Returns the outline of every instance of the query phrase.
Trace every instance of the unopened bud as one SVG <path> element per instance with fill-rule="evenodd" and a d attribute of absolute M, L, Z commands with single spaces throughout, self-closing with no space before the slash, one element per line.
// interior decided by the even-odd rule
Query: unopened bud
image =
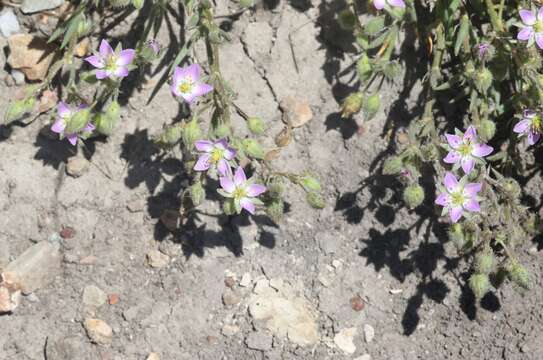
<path fill-rule="evenodd" d="M 132 0 L 132 2 L 133 6 L 137 9 L 141 9 L 143 7 L 144 1 L 145 0 Z"/>
<path fill-rule="evenodd" d="M 242 8 L 246 8 L 254 6 L 254 0 L 240 0 L 240 2 L 239 3 Z"/>
<path fill-rule="evenodd" d="M 248 138 L 243 140 L 243 146 L 246 154 L 251 157 L 255 159 L 263 159 L 265 155 L 265 153 L 262 147 L 257 141 L 253 139 Z"/>
<path fill-rule="evenodd" d="M 321 190 L 321 186 L 319 180 L 309 174 L 304 174 L 300 179 L 300 185 L 303 186 L 306 191 L 313 191 L 317 192 Z"/>
<path fill-rule="evenodd" d="M 65 130 L 65 134 L 73 134 L 78 132 L 84 128 L 89 122 L 90 118 L 90 108 L 83 108 L 76 112 L 67 122 Z"/>
<path fill-rule="evenodd" d="M 418 184 L 411 184 L 404 189 L 403 196 L 404 201 L 409 209 L 413 209 L 419 206 L 424 200 L 425 196 L 423 188 Z"/>
<path fill-rule="evenodd" d="M 357 70 L 358 76 L 361 82 L 363 82 L 367 80 L 371 77 L 372 73 L 372 68 L 369 57 L 365 54 L 363 54 L 361 58 L 358 60 L 357 65 Z"/>
<path fill-rule="evenodd" d="M 401 158 L 397 156 L 394 156 L 389 158 L 384 162 L 382 170 L 384 175 L 396 175 L 400 173 L 403 169 L 403 162 Z"/>
<path fill-rule="evenodd" d="M 264 121 L 260 118 L 258 117 L 249 117 L 247 120 L 247 125 L 249 129 L 253 134 L 257 135 L 261 135 L 265 132 L 266 128 Z"/>
<path fill-rule="evenodd" d="M 108 136 L 112 134 L 115 127 L 120 117 L 120 106 L 117 101 L 112 101 L 103 114 L 98 114 L 95 122 L 97 131 L 101 134 Z"/>
<path fill-rule="evenodd" d="M 319 193 L 315 192 L 307 192 L 306 197 L 306 199 L 311 207 L 318 209 L 321 209 L 325 207 L 325 202 L 321 195 Z"/>
<path fill-rule="evenodd" d="M 521 188 L 517 181 L 511 178 L 505 178 L 501 180 L 501 182 L 502 188 L 508 198 L 512 199 L 516 199 L 520 196 L 521 192 Z"/>
<path fill-rule="evenodd" d="M 268 204 L 266 204 L 265 210 L 267 214 L 273 221 L 277 223 L 280 222 L 283 217 L 284 211 L 284 203 L 282 199 L 278 198 L 271 200 Z"/>
<path fill-rule="evenodd" d="M 367 98 L 363 105 L 363 109 L 366 116 L 366 120 L 370 120 L 376 115 L 380 108 L 380 97 L 378 93 L 375 93 Z"/>
<path fill-rule="evenodd" d="M 351 30 L 355 27 L 357 19 L 356 15 L 349 9 L 343 9 L 339 14 L 338 18 L 338 22 L 341 28 L 345 30 Z"/>
<path fill-rule="evenodd" d="M 490 282 L 488 276 L 485 274 L 480 274 L 476 273 L 472 274 L 469 280 L 469 286 L 473 292 L 475 296 L 475 298 L 479 300 L 489 291 L 490 287 Z"/>
<path fill-rule="evenodd" d="M 184 143 L 186 147 L 191 148 L 192 148 L 194 141 L 198 140 L 198 139 L 202 138 L 202 133 L 196 117 L 189 121 L 191 122 L 186 123 L 183 129 L 182 136 L 183 143 Z"/>
<path fill-rule="evenodd" d="M 213 132 L 216 138 L 220 138 L 219 139 L 228 137 L 231 133 L 231 130 L 229 126 L 225 124 L 221 123 L 215 127 Z"/>
<path fill-rule="evenodd" d="M 496 132 L 496 123 L 490 120 L 486 119 L 481 122 L 479 129 L 479 135 L 483 141 L 487 142 L 493 138 Z"/>
<path fill-rule="evenodd" d="M 478 91 L 483 94 L 487 94 L 486 93 L 492 84 L 493 78 L 493 76 L 489 69 L 485 67 L 476 72 L 475 77 L 475 85 Z"/>
<path fill-rule="evenodd" d="M 16 120 L 20 118 L 25 114 L 30 112 L 33 110 L 36 103 L 36 97 L 30 96 L 25 99 L 15 101 L 9 104 L 6 110 L 4 121 L 7 124 Z"/>
<path fill-rule="evenodd" d="M 190 196 L 193 204 L 196 206 L 200 205 L 205 198 L 205 191 L 200 181 L 196 181 L 190 188 Z"/>
<path fill-rule="evenodd" d="M 455 223 L 449 228 L 448 235 L 450 240 L 454 243 L 458 250 L 462 249 L 464 246 L 466 240 L 465 239 L 463 228 L 461 224 L 459 223 Z"/>
<path fill-rule="evenodd" d="M 530 275 L 526 269 L 526 268 L 521 265 L 516 261 L 512 261 L 514 262 L 508 268 L 510 278 L 515 284 L 524 289 L 530 289 L 531 283 Z"/>
<path fill-rule="evenodd" d="M 170 147 L 178 143 L 181 139 L 183 135 L 184 130 L 182 124 L 178 123 L 168 127 L 164 129 L 163 133 L 160 135 L 156 141 L 160 146 Z"/>
<path fill-rule="evenodd" d="M 342 118 L 348 118 L 357 113 L 361 111 L 364 100 L 364 94 L 360 92 L 356 92 L 349 95 L 344 101 L 342 107 Z"/>
<path fill-rule="evenodd" d="M 487 274 L 487 275 L 493 270 L 494 262 L 494 256 L 491 250 L 485 250 L 482 252 L 478 253 L 475 257 L 475 261 L 474 266 L 477 273 L 483 274 Z"/>

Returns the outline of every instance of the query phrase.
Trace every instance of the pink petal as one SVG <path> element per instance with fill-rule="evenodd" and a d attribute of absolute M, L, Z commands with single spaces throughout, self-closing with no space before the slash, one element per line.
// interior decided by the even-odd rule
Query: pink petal
<path fill-rule="evenodd" d="M 106 70 L 97 70 L 96 73 L 96 78 L 100 80 L 103 79 L 108 78 L 110 76 L 110 72 Z"/>
<path fill-rule="evenodd" d="M 186 78 L 186 72 L 185 68 L 177 67 L 176 66 L 172 79 L 172 84 L 176 86 L 183 80 Z"/>
<path fill-rule="evenodd" d="M 91 132 L 95 130 L 95 125 L 89 122 L 82 130 L 84 132 Z"/>
<path fill-rule="evenodd" d="M 537 143 L 540 138 L 540 134 L 536 132 L 530 131 L 528 133 L 528 143 L 531 145 L 533 145 Z"/>
<path fill-rule="evenodd" d="M 200 76 L 201 69 L 199 65 L 197 64 L 192 64 L 185 68 L 185 70 L 187 75 L 191 77 L 192 82 L 196 82 L 199 80 Z"/>
<path fill-rule="evenodd" d="M 71 135 L 67 135 L 66 138 L 71 144 L 75 146 L 77 142 L 78 138 L 77 134 L 69 134 Z"/>
<path fill-rule="evenodd" d="M 445 193 L 440 193 L 442 194 L 439 194 L 435 201 L 435 204 L 445 207 L 448 204 L 449 200 L 449 195 Z"/>
<path fill-rule="evenodd" d="M 477 135 L 476 130 L 473 126 L 469 126 L 464 134 L 463 139 L 465 141 L 473 141 L 476 137 Z"/>
<path fill-rule="evenodd" d="M 461 162 L 461 166 L 465 174 L 469 174 L 473 170 L 475 163 L 475 161 L 470 157 L 464 157 Z"/>
<path fill-rule="evenodd" d="M 210 165 L 210 155 L 208 154 L 203 154 L 201 155 L 200 155 L 193 169 L 196 171 L 205 171 L 209 169 Z"/>
<path fill-rule="evenodd" d="M 223 190 L 224 189 L 227 193 L 231 193 L 234 192 L 235 188 L 235 185 L 233 181 L 230 177 L 220 177 L 220 184 Z"/>
<path fill-rule="evenodd" d="M 446 138 L 448 143 L 451 148 L 456 149 L 461 145 L 462 145 L 463 141 L 462 140 L 459 136 L 451 134 L 445 134 Z"/>
<path fill-rule="evenodd" d="M 396 7 L 405 8 L 405 4 L 403 0 L 388 0 L 388 3 L 392 6 Z"/>
<path fill-rule="evenodd" d="M 457 187 L 458 185 L 458 181 L 454 174 L 450 172 L 446 172 L 444 179 L 444 184 L 447 189 L 449 192 L 453 192 Z"/>
<path fill-rule="evenodd" d="M 196 98 L 197 96 L 193 93 L 185 94 L 181 93 L 181 97 L 189 104 L 192 104 Z"/>
<path fill-rule="evenodd" d="M 519 11 L 519 14 L 521 18 L 523 23 L 527 25 L 534 25 L 536 21 L 536 17 L 534 13 L 532 11 L 523 9 Z"/>
<path fill-rule="evenodd" d="M 525 27 L 521 29 L 517 35 L 517 39 L 522 41 L 526 41 L 530 39 L 532 37 L 533 33 L 533 29 L 530 27 Z"/>
<path fill-rule="evenodd" d="M 252 184 L 247 187 L 247 195 L 250 197 L 256 197 L 265 192 L 266 192 L 267 188 L 263 185 L 257 184 Z"/>
<path fill-rule="evenodd" d="M 539 8 L 537 15 L 537 19 L 541 21 L 543 21 L 543 6 Z"/>
<path fill-rule="evenodd" d="M 133 60 L 135 56 L 135 50 L 131 49 L 126 49 L 121 51 L 118 58 L 116 62 L 116 65 L 121 66 L 126 66 L 130 64 Z"/>
<path fill-rule="evenodd" d="M 243 169 L 243 167 L 239 166 L 236 170 L 234 176 L 234 182 L 236 186 L 238 186 L 243 185 L 246 181 L 247 180 L 246 175 Z"/>
<path fill-rule="evenodd" d="M 373 3 L 376 9 L 381 10 L 384 8 L 385 4 L 385 0 L 373 0 Z"/>
<path fill-rule="evenodd" d="M 217 169 L 218 171 L 221 176 L 225 176 L 229 175 L 229 167 L 230 167 L 228 163 L 225 159 L 220 159 L 217 164 Z"/>
<path fill-rule="evenodd" d="M 60 119 L 56 121 L 55 121 L 51 127 L 51 131 L 52 131 L 56 133 L 61 134 L 63 133 L 65 128 L 66 128 L 66 124 L 65 124 L 64 120 Z"/>
<path fill-rule="evenodd" d="M 223 138 L 215 142 L 214 145 L 217 149 L 218 148 L 222 150 L 224 150 L 228 147 L 228 143 L 227 140 Z"/>
<path fill-rule="evenodd" d="M 119 66 L 115 69 L 114 74 L 115 76 L 119 78 L 123 78 L 127 76 L 128 76 L 129 72 L 127 67 L 123 66 Z"/>
<path fill-rule="evenodd" d="M 179 83 L 174 80 L 173 80 L 171 85 L 170 88 L 174 96 L 178 97 L 182 96 L 181 92 L 180 92 L 178 87 Z"/>
<path fill-rule="evenodd" d="M 481 191 L 482 185 L 481 183 L 469 183 L 465 185 L 464 189 L 464 193 L 466 197 L 472 198 L 476 196 L 479 191 Z"/>
<path fill-rule="evenodd" d="M 200 84 L 196 84 L 194 90 L 193 89 L 193 94 L 198 97 L 198 96 L 202 96 L 212 91 L 213 91 L 213 87 L 211 85 L 202 83 L 198 83 Z"/>
<path fill-rule="evenodd" d="M 105 58 L 114 54 L 114 52 L 112 48 L 108 42 L 104 39 L 101 42 L 99 49 L 99 54 L 100 52 L 101 57 Z"/>
<path fill-rule="evenodd" d="M 100 57 L 95 55 L 85 58 L 84 60 L 89 63 L 93 66 L 97 68 L 103 68 L 105 65 L 103 59 Z"/>
<path fill-rule="evenodd" d="M 539 48 L 543 50 L 543 33 L 536 33 L 535 35 L 536 43 Z"/>
<path fill-rule="evenodd" d="M 211 152 L 213 149 L 213 144 L 211 141 L 205 140 L 196 140 L 194 144 L 196 149 L 201 152 Z"/>
<path fill-rule="evenodd" d="M 531 122 L 530 120 L 526 119 L 519 121 L 515 126 L 514 125 L 513 132 L 521 134 L 527 132 L 530 126 Z"/>
<path fill-rule="evenodd" d="M 454 207 L 450 209 L 449 214 L 452 222 L 455 223 L 462 217 L 463 208 L 461 207 Z"/>
<path fill-rule="evenodd" d="M 64 118 L 71 116 L 72 112 L 68 105 L 67 104 L 63 102 L 59 102 L 57 108 L 57 112 L 59 117 Z"/>
<path fill-rule="evenodd" d="M 447 155 L 443 160 L 446 163 L 452 164 L 456 163 L 460 160 L 461 156 L 457 151 L 450 151 Z"/>
<path fill-rule="evenodd" d="M 229 148 L 225 149 L 224 156 L 225 159 L 230 160 L 234 159 L 236 155 L 236 151 L 232 148 L 228 147 Z"/>
<path fill-rule="evenodd" d="M 464 204 L 464 208 L 469 211 L 474 212 L 480 212 L 480 206 L 477 200 L 473 199 L 468 199 Z"/>
<path fill-rule="evenodd" d="M 251 201 L 251 200 L 247 198 L 244 198 L 240 200 L 240 204 L 242 208 L 249 212 L 250 214 L 254 215 L 255 211 L 255 206 Z"/>
<path fill-rule="evenodd" d="M 492 153 L 493 149 L 494 148 L 490 146 L 485 144 L 474 144 L 471 154 L 474 156 L 479 157 L 485 157 Z"/>

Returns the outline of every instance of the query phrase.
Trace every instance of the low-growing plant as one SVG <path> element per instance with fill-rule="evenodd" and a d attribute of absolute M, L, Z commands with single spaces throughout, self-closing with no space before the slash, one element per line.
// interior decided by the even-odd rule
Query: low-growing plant
<path fill-rule="evenodd" d="M 284 211 L 284 182 L 296 185 L 304 192 L 310 205 L 321 209 L 324 205 L 319 180 L 308 172 L 297 174 L 279 171 L 272 165 L 283 147 L 288 144 L 292 135 L 289 126 L 286 138 L 273 149 L 264 149 L 259 139 L 266 131 L 266 122 L 255 114 L 249 117 L 235 102 L 236 94 L 221 74 L 219 43 L 228 40 L 228 33 L 222 30 L 215 21 L 213 4 L 208 0 L 186 0 L 179 2 L 164 0 L 151 1 L 137 0 L 83 0 L 72 2 L 62 16 L 55 30 L 49 37 L 48 42 L 57 45 L 58 49 L 45 81 L 28 88 L 24 98 L 11 103 L 5 114 L 5 125 L 18 120 L 34 110 L 37 98 L 46 90 L 60 88 L 65 97 L 56 107 L 57 113 L 49 129 L 74 146 L 83 146 L 90 138 L 111 135 L 120 119 L 119 97 L 123 91 L 121 85 L 124 79 L 134 72 L 140 80 L 153 62 L 159 62 L 169 70 L 165 73 L 169 80 L 173 105 L 177 100 L 182 108 L 182 115 L 171 124 L 165 124 L 163 131 L 155 136 L 154 142 L 164 153 L 180 145 L 185 169 L 191 181 L 181 194 L 180 223 L 182 227 L 193 210 L 206 199 L 206 191 L 216 191 L 221 195 L 224 214 L 235 215 L 244 210 L 252 214 L 261 206 L 274 221 L 280 221 Z M 140 12 L 136 21 L 144 28 L 134 48 L 123 48 L 121 42 L 111 43 L 100 25 L 103 18 L 119 16 L 111 24 L 117 24 L 135 10 Z M 183 38 L 176 39 L 183 46 L 172 56 L 169 44 L 161 44 L 155 39 L 160 28 L 169 14 L 181 19 Z M 82 61 L 73 55 L 80 41 L 96 32 L 102 36 L 97 50 Z M 249 136 L 235 133 L 231 123 L 233 111 L 245 119 Z M 205 63 L 194 62 L 194 48 L 200 41 L 204 44 L 207 56 Z M 208 181 L 209 177 L 219 179 L 220 188 L 210 189 Z M 239 6 L 252 6 L 252 2 L 243 1 Z M 179 4 L 180 11 L 173 10 L 172 3 Z"/>
<path fill-rule="evenodd" d="M 539 171 L 539 166 L 529 154 L 537 149 L 542 129 L 543 76 L 541 72 L 543 43 L 543 8 L 540 1 L 456 0 L 383 0 L 363 1 L 349 0 L 338 16 L 338 22 L 344 29 L 353 30 L 359 54 L 356 65 L 359 89 L 343 100 L 342 115 L 347 119 L 360 112 L 364 121 L 372 120 L 380 106 L 379 95 L 384 82 L 396 82 L 402 74 L 413 77 L 423 86 L 418 105 L 421 112 L 409 119 L 390 118 L 385 133 L 402 128 L 409 121 L 403 140 L 393 142 L 395 154 L 384 160 L 382 174 L 396 176 L 404 185 L 403 198 L 407 207 L 413 209 L 423 203 L 425 192 L 421 186 L 427 184 L 428 174 L 432 174 L 437 192 L 435 199 L 436 209 L 449 223 L 449 237 L 463 256 L 473 261 L 469 285 L 478 300 L 506 276 L 520 289 L 528 289 L 532 283 L 531 276 L 520 262 L 517 252 L 518 247 L 542 231 L 540 216 L 526 204 L 526 197 L 519 181 Z M 402 69 L 402 62 L 407 56 L 416 57 L 409 62 L 406 69 Z M 416 48 L 415 53 L 403 54 L 408 48 Z M 434 191 L 431 185 L 427 195 Z"/>

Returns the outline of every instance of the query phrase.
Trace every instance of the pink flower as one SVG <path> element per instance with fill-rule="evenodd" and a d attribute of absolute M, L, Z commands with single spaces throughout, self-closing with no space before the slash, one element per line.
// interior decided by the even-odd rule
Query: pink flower
<path fill-rule="evenodd" d="M 405 8 L 406 6 L 404 0 L 373 0 L 373 3 L 376 9 L 381 10 L 388 4 L 389 6 L 394 7 Z"/>
<path fill-rule="evenodd" d="M 477 194 L 482 188 L 482 183 L 471 183 L 465 184 L 466 180 L 465 175 L 459 182 L 453 173 L 448 172 L 445 174 L 444 181 L 445 189 L 438 196 L 435 201 L 435 203 L 443 207 L 443 215 L 448 213 L 453 223 L 458 222 L 461 217 L 467 212 L 480 212 L 480 207 Z"/>
<path fill-rule="evenodd" d="M 542 119 L 541 114 L 531 110 L 525 110 L 523 115 L 523 119 L 514 126 L 513 131 L 520 136 L 527 135 L 528 142 L 531 146 L 537 143 L 541 136 L 542 130 Z"/>
<path fill-rule="evenodd" d="M 225 197 L 230 198 L 234 201 L 234 206 L 239 214 L 243 208 L 251 214 L 255 214 L 255 204 L 261 204 L 261 201 L 256 198 L 267 190 L 265 186 L 258 184 L 254 184 L 251 180 L 247 180 L 245 173 L 242 167 L 238 167 L 233 177 L 229 176 L 220 177 L 220 184 L 222 188 L 217 191 Z"/>
<path fill-rule="evenodd" d="M 520 16 L 522 21 L 525 26 L 520 30 L 517 36 L 517 39 L 523 41 L 527 41 L 529 46 L 533 45 L 534 42 L 536 42 L 539 48 L 543 50 L 543 7 L 540 7 L 536 15 L 532 10 L 527 10 L 523 9 L 519 11 Z"/>
<path fill-rule="evenodd" d="M 231 171 L 228 161 L 233 160 L 236 155 L 236 151 L 227 143 L 226 139 L 221 139 L 221 140 L 214 142 L 206 140 L 199 140 L 195 142 L 196 149 L 201 153 L 194 167 L 194 170 L 199 171 L 207 171 L 212 165 L 216 166 L 218 171 L 221 176 L 227 176 Z"/>
<path fill-rule="evenodd" d="M 176 67 L 172 80 L 171 90 L 174 95 L 178 97 L 182 97 L 189 104 L 193 102 L 197 97 L 202 96 L 212 91 L 214 89 L 211 85 L 200 82 L 201 67 L 197 64 L 193 64 L 186 67 Z"/>
<path fill-rule="evenodd" d="M 119 52 L 115 52 L 107 41 L 103 39 L 100 45 L 98 54 L 90 56 L 84 59 L 93 66 L 97 68 L 96 73 L 96 79 L 115 78 L 123 78 L 129 75 L 129 67 L 135 56 L 135 50 L 131 49 L 120 50 Z"/>
<path fill-rule="evenodd" d="M 61 138 L 66 138 L 71 144 L 75 146 L 77 142 L 78 138 L 81 134 L 87 134 L 92 132 L 96 127 L 89 121 L 79 132 L 71 133 L 66 133 L 66 128 L 68 123 L 75 113 L 76 113 L 82 109 L 86 108 L 86 105 L 80 105 L 76 110 L 72 110 L 67 104 L 63 102 L 59 102 L 57 109 L 58 113 L 57 119 L 52 126 L 50 130 L 61 135 Z"/>
<path fill-rule="evenodd" d="M 481 144 L 476 142 L 477 135 L 474 127 L 470 125 L 464 134 L 457 131 L 457 135 L 449 134 L 445 134 L 448 144 L 449 152 L 443 161 L 450 164 L 455 164 L 455 168 L 461 166 L 465 174 L 469 174 L 473 169 L 476 162 L 483 162 L 482 158 L 489 155 L 493 151 L 492 147 L 485 144 Z"/>

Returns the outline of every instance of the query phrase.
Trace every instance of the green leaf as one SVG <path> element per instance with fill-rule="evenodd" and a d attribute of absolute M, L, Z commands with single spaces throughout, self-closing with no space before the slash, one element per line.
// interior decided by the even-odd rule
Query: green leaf
<path fill-rule="evenodd" d="M 468 15 L 466 14 L 465 13 L 460 22 L 460 25 L 455 44 L 454 49 L 454 54 L 457 56 L 459 53 L 461 47 L 465 40 L 468 38 L 469 34 L 470 21 Z"/>

